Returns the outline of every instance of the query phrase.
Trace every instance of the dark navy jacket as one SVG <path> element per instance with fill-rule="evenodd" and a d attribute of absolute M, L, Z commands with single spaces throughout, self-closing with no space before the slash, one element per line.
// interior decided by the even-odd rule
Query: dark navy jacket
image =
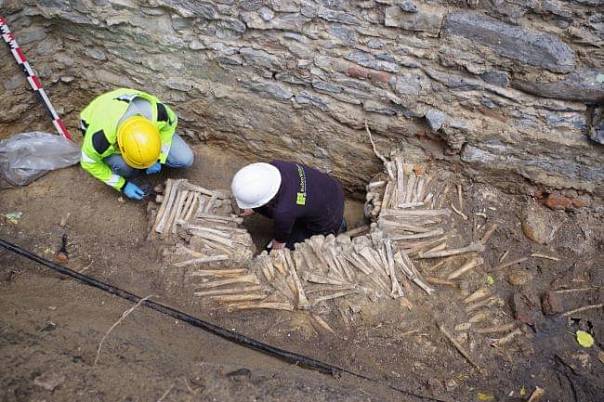
<path fill-rule="evenodd" d="M 278 193 L 267 205 L 253 209 L 257 212 L 274 220 L 274 239 L 280 242 L 286 242 L 295 226 L 300 226 L 310 234 L 336 234 L 343 220 L 344 204 L 344 195 L 341 183 L 316 169 L 292 162 L 278 161 L 272 161 L 271 164 L 279 169 L 282 180 Z"/>

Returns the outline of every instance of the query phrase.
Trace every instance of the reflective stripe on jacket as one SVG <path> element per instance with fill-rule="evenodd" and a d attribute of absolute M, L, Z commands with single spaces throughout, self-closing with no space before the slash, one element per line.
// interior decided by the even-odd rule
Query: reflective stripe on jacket
<path fill-rule="evenodd" d="M 154 96 L 138 90 L 126 88 L 120 88 L 101 95 L 96 98 L 82 111 L 80 116 L 85 135 L 82 147 L 81 167 L 94 177 L 120 191 L 126 181 L 123 177 L 113 173 L 108 165 L 104 163 L 103 159 L 113 154 L 120 153 L 117 143 L 117 133 L 118 123 L 128 108 L 131 101 L 135 98 L 141 98 L 146 100 L 151 104 L 152 120 L 157 126 L 160 133 L 161 144 L 160 163 L 165 164 L 177 124 L 177 116 L 170 108 L 162 103 Z"/>

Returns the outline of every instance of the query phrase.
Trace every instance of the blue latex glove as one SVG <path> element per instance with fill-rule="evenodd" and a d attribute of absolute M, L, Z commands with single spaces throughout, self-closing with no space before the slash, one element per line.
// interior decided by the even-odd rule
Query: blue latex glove
<path fill-rule="evenodd" d="M 160 162 L 156 162 L 155 164 L 146 169 L 146 173 L 147 175 L 159 173 L 161 169 L 161 165 Z"/>
<path fill-rule="evenodd" d="M 142 200 L 145 195 L 144 191 L 139 187 L 135 184 L 130 182 L 127 182 L 125 186 L 123 187 L 122 191 L 128 198 L 136 200 Z"/>

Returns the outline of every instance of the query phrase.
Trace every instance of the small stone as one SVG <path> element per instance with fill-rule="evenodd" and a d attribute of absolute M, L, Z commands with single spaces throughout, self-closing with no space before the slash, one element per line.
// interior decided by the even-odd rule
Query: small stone
<path fill-rule="evenodd" d="M 302 4 L 300 12 L 300 14 L 308 18 L 315 18 L 317 15 L 318 11 L 318 7 L 314 2 L 310 2 L 306 1 Z"/>
<path fill-rule="evenodd" d="M 353 62 L 365 67 L 372 69 L 385 71 L 394 73 L 399 71 L 399 67 L 396 63 L 388 61 L 378 59 L 370 53 L 359 50 L 354 50 L 345 55 L 345 59 Z"/>
<path fill-rule="evenodd" d="M 282 81 L 291 84 L 301 85 L 305 85 L 308 84 L 309 80 L 302 78 L 297 75 L 290 72 L 281 72 L 283 73 L 279 73 L 275 74 L 274 78 L 279 81 Z"/>
<path fill-rule="evenodd" d="M 592 121 L 590 130 L 589 131 L 589 137 L 592 141 L 600 144 L 604 144 L 604 107 L 601 106 L 594 109 L 591 120 Z"/>
<path fill-rule="evenodd" d="M 51 321 L 47 321 L 44 326 L 40 330 L 40 332 L 50 332 L 55 330 L 57 326 L 56 323 L 55 323 Z"/>
<path fill-rule="evenodd" d="M 410 31 L 425 32 L 437 35 L 440 30 L 444 15 L 441 11 L 427 9 L 412 13 L 402 11 L 400 7 L 396 6 L 385 8 L 385 16 L 384 25 L 388 27 L 398 27 Z"/>
<path fill-rule="evenodd" d="M 66 378 L 64 375 L 54 372 L 49 372 L 43 374 L 39 376 L 34 379 L 34 384 L 47 390 L 52 392 L 53 390 L 64 382 Z"/>
<path fill-rule="evenodd" d="M 319 92 L 328 93 L 338 93 L 342 92 L 342 88 L 338 85 L 331 84 L 324 81 L 318 80 L 313 80 L 312 83 L 313 88 Z"/>
<path fill-rule="evenodd" d="M 299 14 L 279 14 L 269 21 L 265 21 L 260 15 L 259 13 L 251 12 L 242 12 L 240 16 L 247 27 L 252 29 L 267 30 L 283 30 L 292 32 L 301 32 L 305 23 L 309 21 L 309 19 Z"/>
<path fill-rule="evenodd" d="M 247 63 L 261 67 L 277 69 L 281 68 L 283 63 L 281 59 L 278 57 L 262 50 L 258 50 L 251 48 L 241 48 L 239 53 Z"/>
<path fill-rule="evenodd" d="M 351 66 L 346 70 L 346 74 L 350 77 L 360 79 L 367 79 L 369 73 L 367 69 L 357 66 Z"/>
<path fill-rule="evenodd" d="M 516 286 L 520 286 L 524 285 L 529 282 L 532 278 L 532 276 L 529 272 L 525 271 L 512 271 L 508 276 L 508 281 L 511 285 Z"/>
<path fill-rule="evenodd" d="M 422 77 L 421 73 L 412 72 L 410 73 L 404 74 L 397 77 L 396 80 L 395 89 L 398 94 L 405 96 L 419 96 L 422 89 Z M 435 113 L 430 111 L 429 113 Z"/>
<path fill-rule="evenodd" d="M 274 12 L 270 9 L 266 7 L 262 7 L 259 11 L 260 16 L 263 20 L 268 22 L 274 18 Z"/>
<path fill-rule="evenodd" d="M 125 203 L 125 199 L 124 198 L 120 196 L 121 197 L 118 197 L 117 201 L 120 203 L 124 204 Z"/>
<path fill-rule="evenodd" d="M 194 39 L 189 44 L 189 48 L 192 50 L 199 50 L 206 49 L 206 47 L 201 41 Z"/>
<path fill-rule="evenodd" d="M 342 11 L 331 10 L 331 9 L 320 7 L 317 13 L 318 17 L 327 21 L 353 25 L 359 25 L 359 21 L 355 15 Z"/>
<path fill-rule="evenodd" d="M 449 392 L 455 390 L 459 386 L 458 382 L 454 379 L 448 379 L 446 383 L 446 390 Z"/>
<path fill-rule="evenodd" d="M 297 104 L 304 105 L 311 105 L 325 111 L 328 109 L 328 103 L 323 99 L 319 97 L 312 95 L 306 91 L 302 91 L 299 95 L 297 95 L 294 99 Z"/>
<path fill-rule="evenodd" d="M 273 98 L 277 100 L 284 101 L 288 100 L 293 97 L 293 93 L 286 87 L 281 85 L 269 82 L 251 82 L 246 84 L 246 87 L 255 92 L 257 92 L 265 96 Z"/>
<path fill-rule="evenodd" d="M 74 65 L 75 61 L 73 58 L 65 53 L 59 53 L 55 55 L 55 61 L 67 67 L 71 67 Z"/>
<path fill-rule="evenodd" d="M 177 15 L 173 15 L 171 20 L 173 29 L 176 31 L 182 31 L 186 30 L 190 28 L 192 23 L 190 18 L 184 18 Z"/>
<path fill-rule="evenodd" d="M 525 236 L 531 240 L 540 244 L 546 244 L 548 238 L 544 238 L 540 236 L 544 233 L 541 233 L 537 230 L 540 228 L 535 228 L 535 226 L 530 222 L 526 221 L 522 223 L 522 229 Z"/>
<path fill-rule="evenodd" d="M 599 128 L 593 127 L 590 131 L 589 138 L 593 141 L 599 144 L 604 144 L 604 124 L 603 124 L 598 127 Z"/>
<path fill-rule="evenodd" d="M 301 7 L 301 0 L 269 0 L 269 4 L 274 11 L 286 13 L 287 12 L 292 13 L 299 12 Z"/>
<path fill-rule="evenodd" d="M 238 19 L 234 18 L 224 18 L 216 23 L 217 30 L 217 35 L 227 36 L 229 35 L 234 36 L 238 36 L 246 32 L 246 26 L 243 22 Z"/>
<path fill-rule="evenodd" d="M 329 28 L 329 33 L 339 39 L 345 44 L 352 46 L 354 45 L 357 39 L 357 35 L 354 29 L 349 28 L 345 25 L 332 24 Z"/>
<path fill-rule="evenodd" d="M 391 116 L 397 115 L 397 111 L 396 109 L 377 101 L 369 100 L 365 100 L 363 103 L 363 109 L 368 112 L 381 114 Z"/>
<path fill-rule="evenodd" d="M 260 0 L 241 0 L 238 2 L 240 8 L 246 11 L 252 11 L 257 10 L 262 7 L 264 1 Z"/>
<path fill-rule="evenodd" d="M 534 293 L 526 292 L 520 292 L 514 293 L 512 300 L 512 307 L 515 319 L 532 326 L 542 318 L 539 300 Z"/>
<path fill-rule="evenodd" d="M 181 15 L 187 17 L 191 16 L 200 17 L 209 20 L 216 18 L 218 16 L 218 12 L 212 4 L 204 2 L 196 1 L 181 2 L 184 9 L 193 15 Z"/>
<path fill-rule="evenodd" d="M 410 0 L 403 0 L 403 1 L 399 3 L 399 6 L 402 11 L 409 13 L 417 13 L 418 11 L 417 6 Z"/>
<path fill-rule="evenodd" d="M 218 64 L 227 65 L 242 65 L 243 63 L 243 59 L 237 55 L 223 55 L 225 56 L 220 56 L 215 59 L 220 63 Z"/>
<path fill-rule="evenodd" d="M 384 47 L 384 43 L 381 40 L 373 38 L 367 42 L 367 47 L 371 48 L 372 49 L 380 49 Z"/>
<path fill-rule="evenodd" d="M 555 315 L 563 312 L 564 310 L 562 299 L 558 293 L 552 291 L 548 291 L 542 296 L 541 301 L 542 310 L 545 315 Z"/>
<path fill-rule="evenodd" d="M 171 77 L 166 80 L 166 86 L 171 89 L 177 90 L 178 91 L 187 92 L 191 90 L 192 89 L 192 85 L 191 84 L 188 80 L 184 80 L 178 77 Z"/>
<path fill-rule="evenodd" d="M 543 202 L 545 206 L 551 209 L 558 210 L 577 208 L 587 207 L 590 203 L 587 199 L 581 199 L 569 197 L 554 193 L 552 193 L 547 196 Z"/>
<path fill-rule="evenodd" d="M 437 132 L 442 126 L 446 120 L 447 116 L 445 113 L 435 109 L 431 109 L 424 115 L 432 131 Z"/>
<path fill-rule="evenodd" d="M 506 72 L 498 71 L 493 70 L 480 74 L 481 79 L 490 84 L 495 85 L 502 87 L 508 87 L 510 83 L 509 76 Z"/>
<path fill-rule="evenodd" d="M 552 227 L 547 216 L 544 212 L 542 208 L 540 209 L 535 206 L 530 206 L 525 212 L 525 216 L 522 225 L 522 231 L 527 238 L 539 244 L 546 244 L 551 241 L 550 236 L 552 232 Z"/>

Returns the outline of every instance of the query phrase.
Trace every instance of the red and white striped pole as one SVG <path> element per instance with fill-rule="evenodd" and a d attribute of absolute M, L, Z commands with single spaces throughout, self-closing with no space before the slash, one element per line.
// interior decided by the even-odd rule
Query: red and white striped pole
<path fill-rule="evenodd" d="M 17 43 L 14 35 L 8 27 L 6 19 L 0 16 L 0 34 L 9 47 L 18 65 L 20 65 L 26 75 L 27 80 L 32 88 L 40 97 L 43 101 L 52 118 L 55 127 L 59 133 L 69 140 L 72 140 L 72 136 L 67 129 L 64 123 L 54 108 L 41 83 L 40 79 L 35 75 L 22 50 Z"/>

